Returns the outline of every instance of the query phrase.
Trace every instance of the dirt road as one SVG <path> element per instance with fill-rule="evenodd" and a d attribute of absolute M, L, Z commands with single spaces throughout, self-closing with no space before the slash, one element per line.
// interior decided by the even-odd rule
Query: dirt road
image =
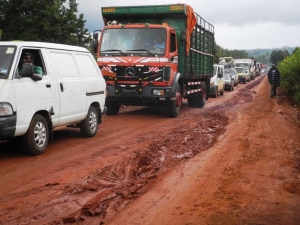
<path fill-rule="evenodd" d="M 300 224 L 300 130 L 299 111 L 281 95 L 277 98 L 269 98 L 269 86 L 264 75 L 246 84 L 240 84 L 235 90 L 217 98 L 210 98 L 203 109 L 191 108 L 184 101 L 179 117 L 174 119 L 166 118 L 163 113 L 147 107 L 124 107 L 117 116 L 104 116 L 97 136 L 90 139 L 82 138 L 78 130 L 65 128 L 55 131 L 54 138 L 43 155 L 33 157 L 22 154 L 18 142 L 0 142 L 0 224 L 98 224 Z"/>

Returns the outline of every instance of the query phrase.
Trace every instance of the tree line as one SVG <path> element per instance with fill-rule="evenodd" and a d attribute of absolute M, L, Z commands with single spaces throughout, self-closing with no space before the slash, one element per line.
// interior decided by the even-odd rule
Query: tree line
<path fill-rule="evenodd" d="M 76 15 L 78 12 L 76 0 L 29 0 L 0 0 L 0 29 L 2 32 L 0 30 L 0 37 L 2 41 L 20 40 L 29 41 L 35 41 L 48 42 L 81 46 L 85 46 L 91 42 L 91 38 L 87 29 L 84 28 L 86 21 L 83 14 Z"/>
<path fill-rule="evenodd" d="M 65 44 L 87 47 L 91 44 L 92 39 L 88 31 L 85 27 L 86 21 L 83 14 L 78 14 L 78 5 L 75 0 L 0 0 L 0 40 L 5 41 L 15 40 L 34 41 L 38 41 Z M 288 47 L 284 50 L 276 49 L 271 52 L 269 51 L 256 49 L 254 50 L 231 50 L 223 48 L 215 42 L 214 47 L 215 63 L 218 63 L 218 59 L 221 57 L 232 57 L 236 59 L 241 58 L 251 58 L 263 64 L 277 64 L 290 56 L 291 48 Z M 292 54 L 298 49 L 296 48 Z"/>

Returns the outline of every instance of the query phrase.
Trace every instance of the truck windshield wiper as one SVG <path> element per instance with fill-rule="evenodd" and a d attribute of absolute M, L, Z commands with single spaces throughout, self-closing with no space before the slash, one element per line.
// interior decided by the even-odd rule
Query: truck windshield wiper
<path fill-rule="evenodd" d="M 144 51 L 148 53 L 149 55 L 154 56 L 156 55 L 154 54 L 147 49 L 131 49 L 126 51 Z"/>
<path fill-rule="evenodd" d="M 111 49 L 107 50 L 100 51 L 101 53 L 106 52 L 116 52 L 116 51 L 120 53 L 121 53 L 121 55 L 127 56 L 127 54 L 125 54 L 122 50 L 116 49 Z"/>

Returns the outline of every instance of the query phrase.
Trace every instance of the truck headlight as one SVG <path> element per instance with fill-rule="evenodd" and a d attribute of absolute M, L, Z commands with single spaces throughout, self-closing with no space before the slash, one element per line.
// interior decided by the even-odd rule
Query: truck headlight
<path fill-rule="evenodd" d="M 13 115 L 13 111 L 12 107 L 9 103 L 3 102 L 1 102 L 0 105 L 0 116 L 9 116 Z"/>
<path fill-rule="evenodd" d="M 153 95 L 158 96 L 165 96 L 165 90 L 154 89 L 153 91 Z"/>

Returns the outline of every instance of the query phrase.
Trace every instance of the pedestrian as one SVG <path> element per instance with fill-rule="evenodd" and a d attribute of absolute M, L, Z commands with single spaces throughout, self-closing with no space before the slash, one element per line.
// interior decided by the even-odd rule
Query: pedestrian
<path fill-rule="evenodd" d="M 276 68 L 275 64 L 272 64 L 272 66 L 268 73 L 268 82 L 269 82 L 271 86 L 270 95 L 271 98 L 276 97 L 276 91 L 277 87 L 279 87 L 281 82 L 281 78 L 279 70 Z"/>

